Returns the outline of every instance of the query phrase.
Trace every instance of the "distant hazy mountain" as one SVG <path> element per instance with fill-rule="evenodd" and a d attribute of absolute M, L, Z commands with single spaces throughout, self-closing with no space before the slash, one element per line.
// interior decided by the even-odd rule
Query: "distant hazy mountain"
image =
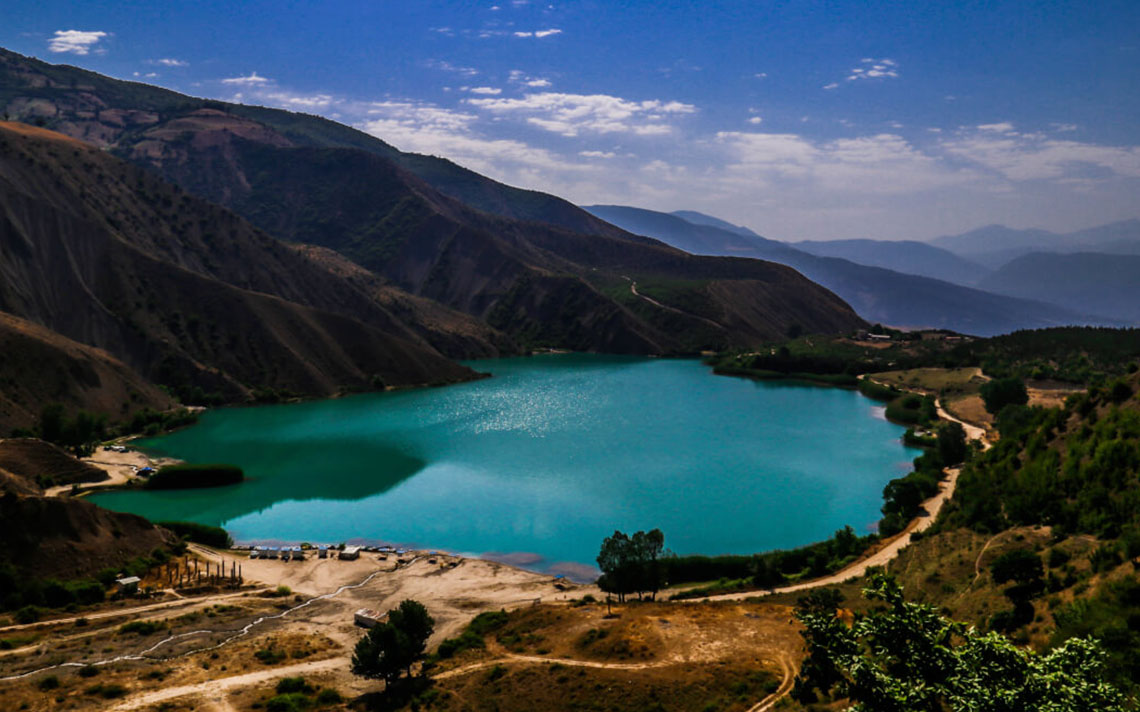
<path fill-rule="evenodd" d="M 1068 233 L 1057 233 L 1040 229 L 1014 229 L 999 225 L 986 226 L 963 234 L 936 238 L 930 243 L 994 269 L 1016 258 L 1035 252 L 1071 253 L 1080 251 L 1119 254 L 1140 254 L 1140 220 L 1133 219 Z"/>
<path fill-rule="evenodd" d="M 629 207 L 596 205 L 585 208 L 595 215 L 629 231 L 653 237 L 685 250 L 705 254 L 728 254 L 753 257 L 782 263 L 795 268 L 810 279 L 832 290 L 850 304 L 866 319 L 898 326 L 948 328 L 965 333 L 986 336 L 1022 329 L 1064 324 L 1095 324 L 1112 322 L 1106 319 L 1086 316 L 1049 304 L 995 294 L 938 280 L 855 263 L 847 260 L 813 255 L 784 243 L 722 229 L 709 224 L 695 225 L 675 215 Z"/>
<path fill-rule="evenodd" d="M 924 276 L 969 286 L 973 286 L 989 273 L 990 269 L 947 250 L 926 243 L 914 241 L 885 241 L 865 239 L 851 239 L 830 241 L 806 241 L 791 243 L 795 248 L 820 256 L 843 258 L 859 264 L 881 267 L 900 272 Z"/>
<path fill-rule="evenodd" d="M 1140 255 L 1125 255 L 1080 252 L 1068 254 L 1046 253 L 1033 253 L 1016 258 L 988 276 L 979 286 L 999 293 L 1033 299 L 1045 299 L 1075 310 L 1086 311 L 1120 319 L 1136 324 L 1140 322 Z"/>
<path fill-rule="evenodd" d="M 716 227 L 738 234 L 745 237 L 761 237 L 757 233 L 746 227 L 733 224 L 723 220 L 697 211 L 687 210 L 678 210 L 671 213 L 673 215 L 681 218 L 695 225 L 702 225 Z"/>

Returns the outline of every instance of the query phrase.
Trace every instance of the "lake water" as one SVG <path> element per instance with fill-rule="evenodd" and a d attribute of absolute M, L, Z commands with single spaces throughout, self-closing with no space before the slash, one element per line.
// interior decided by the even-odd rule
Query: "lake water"
<path fill-rule="evenodd" d="M 197 426 L 139 444 L 153 452 L 190 461 L 234 463 L 244 468 L 248 480 L 239 485 L 211 490 L 110 492 L 91 498 L 100 505 L 158 520 L 188 520 L 226 527 L 238 541 L 332 543 L 357 540 L 437 548 L 469 554 L 486 554 L 533 568 L 583 576 L 592 565 L 602 539 L 614 530 L 663 529 L 667 547 L 678 553 L 745 553 L 797 546 L 825 538 L 848 523 L 863 534 L 877 521 L 883 485 L 906 472 L 917 451 L 901 445 L 902 428 L 884 420 L 876 404 L 853 391 L 714 376 L 701 362 L 572 354 L 471 362 L 471 367 L 495 374 L 492 379 L 442 388 L 394 392 L 295 404 L 207 411 Z"/>

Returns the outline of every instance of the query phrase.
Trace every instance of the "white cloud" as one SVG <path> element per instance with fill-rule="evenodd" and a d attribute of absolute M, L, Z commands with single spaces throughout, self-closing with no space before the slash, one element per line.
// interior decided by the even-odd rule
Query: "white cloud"
<path fill-rule="evenodd" d="M 835 82 L 833 82 L 821 87 L 825 90 L 833 90 L 837 88 L 838 88 L 839 84 Z"/>
<path fill-rule="evenodd" d="M 550 87 L 552 83 L 548 79 L 537 78 L 535 79 L 530 79 L 524 82 L 524 86 L 535 88 L 545 88 Z"/>
<path fill-rule="evenodd" d="M 156 72 L 148 72 L 144 74 L 136 71 L 132 73 L 132 76 L 142 78 L 155 78 L 159 76 Z"/>
<path fill-rule="evenodd" d="M 1010 122 L 1000 122 L 1002 123 L 983 124 L 976 127 L 978 131 L 994 133 L 1009 133 L 1013 132 L 1015 127 Z"/>
<path fill-rule="evenodd" d="M 589 158 L 599 158 L 610 159 L 616 157 L 616 153 L 612 152 L 593 150 L 586 150 L 582 151 L 579 151 L 578 155 Z"/>
<path fill-rule="evenodd" d="M 563 30 L 555 28 L 533 31 L 516 31 L 512 33 L 514 37 L 521 38 L 543 38 L 555 35 L 561 34 Z"/>
<path fill-rule="evenodd" d="M 888 58 L 879 59 L 869 58 L 860 59 L 860 65 L 850 70 L 846 80 L 851 81 L 888 78 L 898 78 L 899 74 L 897 70 L 898 65 L 896 61 Z"/>
<path fill-rule="evenodd" d="M 758 125 L 762 123 L 763 119 L 759 116 L 753 116 L 748 119 L 748 124 Z"/>
<path fill-rule="evenodd" d="M 189 65 L 189 63 L 185 61 L 173 58 L 161 58 L 159 59 L 151 60 L 151 63 L 169 67 L 185 67 Z"/>
<path fill-rule="evenodd" d="M 256 95 L 257 99 L 273 105 L 288 109 L 313 111 L 327 109 L 337 102 L 331 95 L 321 94 L 304 95 L 285 91 L 272 91 L 270 92 L 261 92 Z"/>
<path fill-rule="evenodd" d="M 665 119 L 695 112 L 695 106 L 674 101 L 647 100 L 638 102 L 607 95 L 586 95 L 546 92 L 526 95 L 519 99 L 467 99 L 467 104 L 494 114 L 511 114 L 523 116 L 528 123 L 541 129 L 566 136 L 576 136 L 581 132 L 606 133 L 630 133 L 638 135 L 657 135 L 669 133 L 674 129 Z"/>
<path fill-rule="evenodd" d="M 760 79 L 767 78 L 768 74 L 765 72 L 754 73 L 754 77 Z"/>
<path fill-rule="evenodd" d="M 101 39 L 108 36 L 107 32 L 97 31 L 61 30 L 63 31 L 55 31 L 54 36 L 48 40 L 48 50 L 54 53 L 72 53 L 78 55 L 87 55 Z"/>
<path fill-rule="evenodd" d="M 466 89 L 469 93 L 483 95 L 500 95 L 503 89 L 483 86 L 479 87 L 470 87 Z"/>
<path fill-rule="evenodd" d="M 222 84 L 248 86 L 258 86 L 268 84 L 271 80 L 261 76 L 254 72 L 247 76 L 241 76 L 230 78 L 221 79 Z"/>

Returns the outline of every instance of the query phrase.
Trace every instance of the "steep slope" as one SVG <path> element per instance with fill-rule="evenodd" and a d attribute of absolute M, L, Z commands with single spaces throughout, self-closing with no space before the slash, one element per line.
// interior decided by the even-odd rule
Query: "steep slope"
<path fill-rule="evenodd" d="M 0 529 L 0 563 L 11 564 L 21 576 L 70 580 L 88 576 L 108 567 L 118 567 L 136 557 L 149 555 L 153 550 L 176 544 L 177 538 L 169 531 L 155 526 L 139 516 L 112 512 L 80 499 L 10 494 L 0 495 L 0 520 L 5 523 Z"/>
<path fill-rule="evenodd" d="M 884 268 L 903 273 L 917 275 L 968 286 L 978 286 L 979 281 L 988 275 L 990 270 L 978 263 L 963 258 L 952 252 L 926 243 L 914 241 L 887 241 L 864 239 L 827 241 L 804 241 L 791 243 L 795 248 L 817 256 L 841 258 L 859 264 Z"/>
<path fill-rule="evenodd" d="M 1067 254 L 1045 253 L 1031 253 L 1017 258 L 1004 265 L 981 282 L 980 287 L 1004 294 L 1032 299 L 1046 299 L 1074 310 L 1103 314 L 1135 324 L 1140 323 L 1140 255 L 1115 255 L 1086 252 Z"/>
<path fill-rule="evenodd" d="M 846 330 L 861 322 L 837 297 L 778 265 L 693 258 L 652 240 L 628 234 L 555 197 L 511 189 L 439 160 L 394 153 L 390 146 L 327 120 L 275 110 L 202 101 L 0 52 L 0 97 L 11 115 L 41 121 L 75 135 L 98 136 L 115 151 L 210 200 L 231 208 L 275 237 L 333 249 L 403 289 L 475 316 L 530 345 L 638 353 L 661 353 L 744 346 L 780 335 L 795 323 L 810 331 Z M 652 297 L 661 307 L 632 293 L 631 281 L 670 283 Z M 408 169 L 413 167 L 449 192 L 497 215 L 474 208 L 443 193 Z M 761 300 L 744 308 L 733 301 L 741 298 Z"/>
<path fill-rule="evenodd" d="M 673 215 L 623 206 L 591 206 L 598 216 L 629 230 L 644 230 L 647 234 L 685 249 L 754 256 L 790 266 L 814 281 L 832 290 L 855 308 L 860 315 L 869 320 L 902 327 L 936 327 L 982 336 L 1005 333 L 1019 329 L 1071 324 L 1116 323 L 1111 319 L 1086 316 L 1048 304 L 998 295 L 937 280 L 854 263 L 846 260 L 812 255 L 780 242 L 745 236 L 708 225 L 694 225 Z"/>
<path fill-rule="evenodd" d="M 0 129 L 0 310 L 40 324 L 73 340 L 107 350 L 146 378 L 174 389 L 182 398 L 197 399 L 208 393 L 226 400 L 246 398 L 251 391 L 267 389 L 310 395 L 329 395 L 344 389 L 367 388 L 379 381 L 392 386 L 471 378 L 471 371 L 445 359 L 367 297 L 317 264 L 254 229 L 234 215 L 195 198 L 95 148 L 51 132 L 5 122 Z"/>
<path fill-rule="evenodd" d="M 0 440 L 0 468 L 12 475 L 23 479 L 31 483 L 49 482 L 55 485 L 63 485 L 90 482 L 98 482 L 108 479 L 107 473 L 101 469 L 69 455 L 66 451 L 50 443 L 34 438 L 9 438 Z"/>
<path fill-rule="evenodd" d="M 0 432 L 5 434 L 16 428 L 28 428 L 34 424 L 44 404 L 56 402 L 62 404 L 68 414 L 81 410 L 106 414 L 114 420 L 125 419 L 141 408 L 164 410 L 176 406 L 174 399 L 106 352 L 68 339 L 44 327 L 0 312 Z"/>

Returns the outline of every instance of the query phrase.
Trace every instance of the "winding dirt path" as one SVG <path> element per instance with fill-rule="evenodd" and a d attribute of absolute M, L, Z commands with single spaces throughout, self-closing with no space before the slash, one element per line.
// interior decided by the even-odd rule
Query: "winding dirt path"
<path fill-rule="evenodd" d="M 630 282 L 630 288 L 631 294 L 661 309 L 668 311 L 690 318 L 699 320 L 710 325 L 719 330 L 725 330 L 724 326 L 713 320 L 664 304 L 648 296 L 641 293 L 637 290 L 637 283 L 626 275 L 622 277 Z"/>

